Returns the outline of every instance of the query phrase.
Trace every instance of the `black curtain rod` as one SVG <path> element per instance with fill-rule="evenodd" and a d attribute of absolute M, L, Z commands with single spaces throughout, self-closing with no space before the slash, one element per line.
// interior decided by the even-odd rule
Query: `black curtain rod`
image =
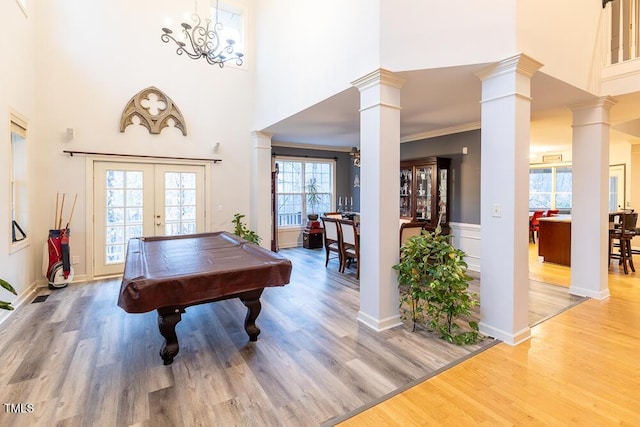
<path fill-rule="evenodd" d="M 127 154 L 107 153 L 94 152 L 74 151 L 64 150 L 63 153 L 68 154 L 72 157 L 76 154 L 85 155 L 92 155 L 111 156 L 120 157 L 143 158 L 161 159 L 170 160 L 180 160 L 203 161 L 210 161 L 214 163 L 214 164 L 222 161 L 221 159 L 201 158 L 175 157 L 162 156 L 140 155 Z"/>
<path fill-rule="evenodd" d="M 273 154 L 272 152 L 272 157 L 293 157 L 302 158 L 323 159 L 329 159 L 338 160 L 340 159 L 336 156 L 331 157 L 323 156 L 314 156 L 306 155 L 286 154 L 278 154 L 274 152 Z"/>

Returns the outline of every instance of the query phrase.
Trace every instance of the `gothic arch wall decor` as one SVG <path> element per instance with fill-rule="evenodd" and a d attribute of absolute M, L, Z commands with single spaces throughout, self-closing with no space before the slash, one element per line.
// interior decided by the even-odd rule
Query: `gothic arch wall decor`
<path fill-rule="evenodd" d="M 186 125 L 183 117 L 179 109 L 172 99 L 156 87 L 151 86 L 140 91 L 129 100 L 125 107 L 120 120 L 120 132 L 124 132 L 126 127 L 133 124 L 133 118 L 138 117 L 141 125 L 145 126 L 151 134 L 160 134 L 162 129 L 169 126 L 169 121 L 172 120 L 175 127 L 181 130 L 183 135 L 187 135 Z"/>

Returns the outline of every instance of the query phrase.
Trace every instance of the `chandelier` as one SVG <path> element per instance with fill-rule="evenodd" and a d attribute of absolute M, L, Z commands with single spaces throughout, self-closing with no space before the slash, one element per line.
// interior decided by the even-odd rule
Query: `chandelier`
<path fill-rule="evenodd" d="M 220 36 L 224 26 L 218 21 L 218 0 L 216 0 L 216 7 L 215 11 L 216 15 L 215 23 L 212 23 L 211 19 L 201 19 L 197 12 L 197 1 L 195 4 L 195 11 L 191 18 L 194 25 L 184 22 L 181 24 L 184 42 L 175 38 L 171 29 L 167 28 L 162 28 L 161 40 L 167 44 L 171 40 L 178 45 L 176 52 L 179 55 L 185 54 L 192 59 L 205 58 L 210 65 L 218 64 L 220 68 L 224 67 L 225 62 L 233 60 L 239 66 L 243 64 L 244 53 L 234 52 L 235 41 L 231 39 L 227 39 L 224 43 Z"/>
<path fill-rule="evenodd" d="M 350 154 L 350 155 L 353 159 L 353 163 L 356 167 L 360 167 L 361 166 L 361 162 L 360 151 L 357 147 L 352 147 Z"/>

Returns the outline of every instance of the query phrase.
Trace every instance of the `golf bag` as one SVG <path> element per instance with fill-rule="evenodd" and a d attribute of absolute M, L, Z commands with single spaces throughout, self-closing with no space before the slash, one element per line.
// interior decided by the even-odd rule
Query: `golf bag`
<path fill-rule="evenodd" d="M 73 279 L 74 272 L 70 260 L 70 253 L 69 240 L 70 228 L 57 230 L 57 229 L 49 230 L 49 236 L 47 241 L 43 250 L 43 260 L 42 271 L 48 281 L 48 285 L 50 289 L 57 289 L 66 287 Z"/>

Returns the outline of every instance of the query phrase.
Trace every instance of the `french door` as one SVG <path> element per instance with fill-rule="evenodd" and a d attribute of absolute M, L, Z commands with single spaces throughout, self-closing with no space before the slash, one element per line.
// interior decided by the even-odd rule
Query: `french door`
<path fill-rule="evenodd" d="M 94 162 L 94 276 L 114 275 L 123 273 L 128 239 L 144 236 L 193 234 L 204 231 L 205 204 L 204 199 L 204 166 L 99 162 Z"/>

